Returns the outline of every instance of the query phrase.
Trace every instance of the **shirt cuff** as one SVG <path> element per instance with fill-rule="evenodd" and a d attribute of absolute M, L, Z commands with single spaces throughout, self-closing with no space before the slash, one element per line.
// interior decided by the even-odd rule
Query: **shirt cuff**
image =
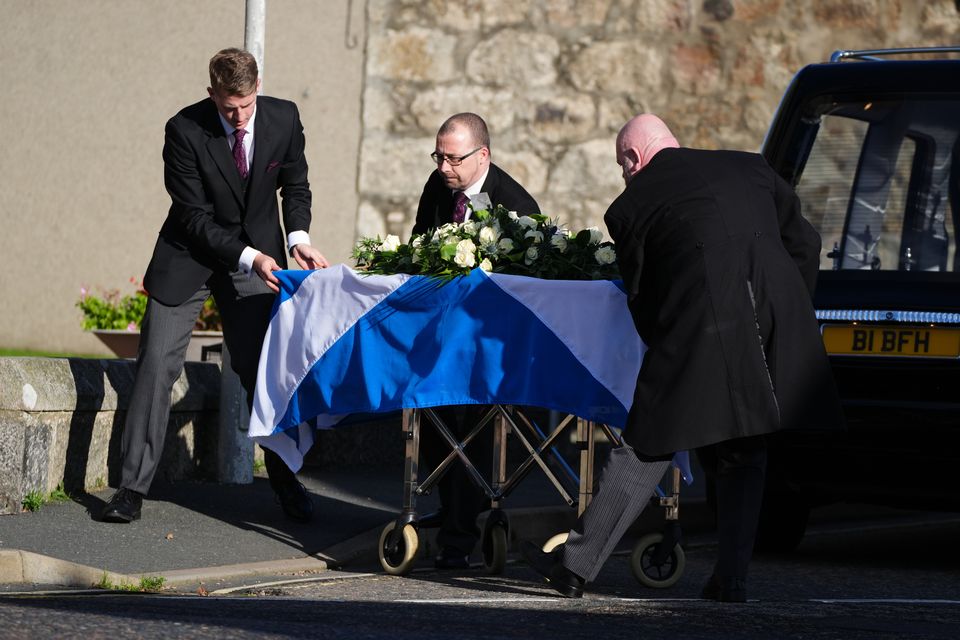
<path fill-rule="evenodd" d="M 252 273 L 254 260 L 261 252 L 251 247 L 248 246 L 244 248 L 239 259 L 238 268 L 239 270 L 248 275 Z"/>
<path fill-rule="evenodd" d="M 298 244 L 310 244 L 310 238 L 307 231 L 298 230 L 291 232 L 287 235 L 287 239 L 288 251 L 292 250 L 293 247 Z"/>

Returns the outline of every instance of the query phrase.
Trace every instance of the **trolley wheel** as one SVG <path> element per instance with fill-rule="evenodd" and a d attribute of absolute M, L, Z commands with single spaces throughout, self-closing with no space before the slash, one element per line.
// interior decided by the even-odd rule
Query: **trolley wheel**
<path fill-rule="evenodd" d="M 663 539 L 663 533 L 649 533 L 642 537 L 635 546 L 631 558 L 631 568 L 636 579 L 645 586 L 653 588 L 666 588 L 675 585 L 682 575 L 686 564 L 685 554 L 681 546 L 677 543 L 662 564 L 656 565 L 652 564 L 652 559 Z"/>
<path fill-rule="evenodd" d="M 549 553 L 556 549 L 559 546 L 565 544 L 568 538 L 568 532 L 564 532 L 556 534 L 548 539 L 542 546 L 542 551 L 545 553 Z"/>
<path fill-rule="evenodd" d="M 386 525 L 381 534 L 378 547 L 381 566 L 387 574 L 400 576 L 409 573 L 413 566 L 418 551 L 419 541 L 417 530 L 412 524 L 405 524 L 402 530 L 400 539 L 395 549 L 388 549 L 388 538 L 396 526 L 396 522 L 391 522 Z"/>
<path fill-rule="evenodd" d="M 500 524 L 494 524 L 486 529 L 483 547 L 483 559 L 485 571 L 490 574 L 498 574 L 502 573 L 506 563 L 507 553 L 507 533 L 505 527 Z"/>

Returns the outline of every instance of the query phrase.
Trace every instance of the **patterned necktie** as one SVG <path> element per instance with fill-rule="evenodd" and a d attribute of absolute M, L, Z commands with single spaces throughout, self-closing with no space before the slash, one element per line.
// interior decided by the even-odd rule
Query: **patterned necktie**
<path fill-rule="evenodd" d="M 242 179 L 246 179 L 248 174 L 248 170 L 245 150 L 243 144 L 243 139 L 247 132 L 241 128 L 234 131 L 235 141 L 233 148 L 233 157 L 236 166 Z"/>
<path fill-rule="evenodd" d="M 463 191 L 458 191 L 454 200 L 455 204 L 453 212 L 453 223 L 460 223 L 464 222 L 469 198 Z"/>

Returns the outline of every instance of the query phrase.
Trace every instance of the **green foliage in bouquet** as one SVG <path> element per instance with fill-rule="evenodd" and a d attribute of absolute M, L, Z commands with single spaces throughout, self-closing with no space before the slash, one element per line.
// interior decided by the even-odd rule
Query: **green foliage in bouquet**
<path fill-rule="evenodd" d="M 76 305 L 83 313 L 82 326 L 84 330 L 102 329 L 136 331 L 141 327 L 148 300 L 148 293 L 135 278 L 131 277 L 130 281 L 137 289 L 131 294 L 121 295 L 120 290 L 101 291 L 101 295 L 95 295 L 86 287 L 81 287 L 81 296 Z M 222 331 L 222 325 L 219 312 L 212 297 L 207 299 L 194 327 L 194 331 Z"/>
<path fill-rule="evenodd" d="M 450 223 L 421 235 L 415 235 L 404 245 L 397 236 L 388 235 L 386 239 L 364 238 L 359 241 L 352 255 L 359 271 L 378 274 L 402 273 L 433 276 L 447 279 L 466 274 L 476 267 L 491 272 L 529 276 L 546 279 L 590 280 L 619 278 L 613 243 L 603 241 L 601 232 L 594 227 L 574 233 L 544 215 L 519 216 L 499 205 L 491 211 L 484 209 L 473 211 L 470 220 L 460 224 Z"/>

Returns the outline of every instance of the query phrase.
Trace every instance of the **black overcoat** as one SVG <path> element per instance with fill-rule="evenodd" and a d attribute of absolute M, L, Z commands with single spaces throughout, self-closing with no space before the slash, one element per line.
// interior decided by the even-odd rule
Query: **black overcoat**
<path fill-rule="evenodd" d="M 658 456 L 728 440 L 794 428 L 834 429 L 843 425 L 837 393 L 811 302 L 819 263 L 820 239 L 814 228 L 801 216 L 799 200 L 790 187 L 755 153 L 667 148 L 659 152 L 632 180 L 606 212 L 605 221 L 616 248 L 632 317 L 648 350 L 643 360 L 624 438 L 641 455 Z"/>

